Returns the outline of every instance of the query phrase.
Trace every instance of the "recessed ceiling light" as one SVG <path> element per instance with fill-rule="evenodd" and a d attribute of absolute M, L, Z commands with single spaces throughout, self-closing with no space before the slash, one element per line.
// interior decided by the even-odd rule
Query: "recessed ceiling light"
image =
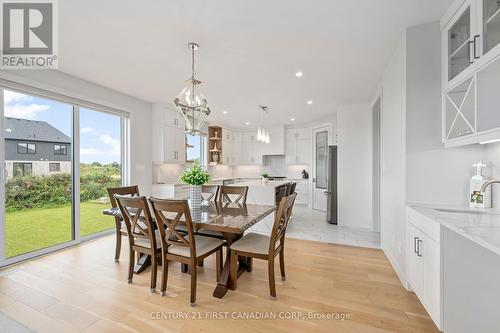
<path fill-rule="evenodd" d="M 312 100 L 308 100 L 310 101 L 306 101 L 308 102 L 306 103 L 310 105 L 314 103 L 313 102 Z"/>
<path fill-rule="evenodd" d="M 295 73 L 296 78 L 297 77 L 302 77 L 303 76 L 303 72 L 299 72 L 301 71 Z"/>
<path fill-rule="evenodd" d="M 292 118 L 289 120 L 294 121 L 295 121 L 295 118 Z"/>
<path fill-rule="evenodd" d="M 245 125 L 250 125 L 250 122 L 245 122 Z"/>
<path fill-rule="evenodd" d="M 228 112 L 227 111 L 223 111 L 223 114 L 227 114 Z"/>

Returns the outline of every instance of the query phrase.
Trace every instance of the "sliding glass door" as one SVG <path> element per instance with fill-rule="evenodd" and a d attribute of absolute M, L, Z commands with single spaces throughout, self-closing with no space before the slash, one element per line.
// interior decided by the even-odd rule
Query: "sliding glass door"
<path fill-rule="evenodd" d="M 5 258 L 9 258 L 26 255 L 35 251 L 74 241 L 73 194 L 73 106 L 59 102 L 4 89 L 3 146 L 5 222 L 4 226 L 5 238 Z"/>
<path fill-rule="evenodd" d="M 120 186 L 122 182 L 122 146 L 121 142 L 122 118 L 118 116 L 88 109 L 80 108 L 79 112 L 80 146 L 80 236 L 84 237 L 97 234 L 115 228 L 115 219 L 110 216 L 103 216 L 102 210 L 109 207 L 107 188 Z"/>
<path fill-rule="evenodd" d="M 102 215 L 102 209 L 110 207 L 106 189 L 124 184 L 125 152 L 127 117 L 81 107 L 77 105 L 18 91 L 0 89 L 0 130 L 0 267 L 75 244 L 87 239 L 113 232 L 114 218 Z"/>

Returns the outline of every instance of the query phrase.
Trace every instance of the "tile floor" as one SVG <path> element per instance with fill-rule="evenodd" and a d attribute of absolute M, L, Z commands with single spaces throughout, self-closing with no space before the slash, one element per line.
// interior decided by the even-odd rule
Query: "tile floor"
<path fill-rule="evenodd" d="M 291 238 L 307 240 L 320 241 L 328 243 L 374 248 L 380 248 L 380 233 L 371 231 L 367 229 L 355 228 L 334 225 L 326 223 L 326 213 L 308 208 L 302 205 L 295 205 L 293 214 L 294 218 L 290 222 L 287 231 L 287 237 Z M 253 226 L 249 231 L 266 234 L 270 234 L 272 227 L 274 217 L 270 216 L 262 221 Z"/>

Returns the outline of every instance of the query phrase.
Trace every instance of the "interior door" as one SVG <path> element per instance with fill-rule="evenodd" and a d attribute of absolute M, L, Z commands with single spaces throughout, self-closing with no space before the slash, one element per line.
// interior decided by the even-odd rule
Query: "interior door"
<path fill-rule="evenodd" d="M 313 168 L 313 207 L 314 209 L 326 212 L 327 208 L 327 201 L 328 177 L 328 127 L 324 127 L 313 130 L 314 159 Z"/>

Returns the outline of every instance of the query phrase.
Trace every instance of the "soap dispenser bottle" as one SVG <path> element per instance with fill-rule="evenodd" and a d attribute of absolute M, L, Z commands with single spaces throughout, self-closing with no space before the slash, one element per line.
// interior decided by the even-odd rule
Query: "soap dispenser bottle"
<path fill-rule="evenodd" d="M 476 169 L 476 174 L 471 178 L 470 185 L 470 206 L 473 207 L 483 208 L 487 208 L 491 207 L 491 187 L 487 187 L 484 193 L 480 191 L 483 184 L 488 181 L 482 174 L 482 169 L 488 166 L 482 161 L 476 161 L 473 165 Z"/>

